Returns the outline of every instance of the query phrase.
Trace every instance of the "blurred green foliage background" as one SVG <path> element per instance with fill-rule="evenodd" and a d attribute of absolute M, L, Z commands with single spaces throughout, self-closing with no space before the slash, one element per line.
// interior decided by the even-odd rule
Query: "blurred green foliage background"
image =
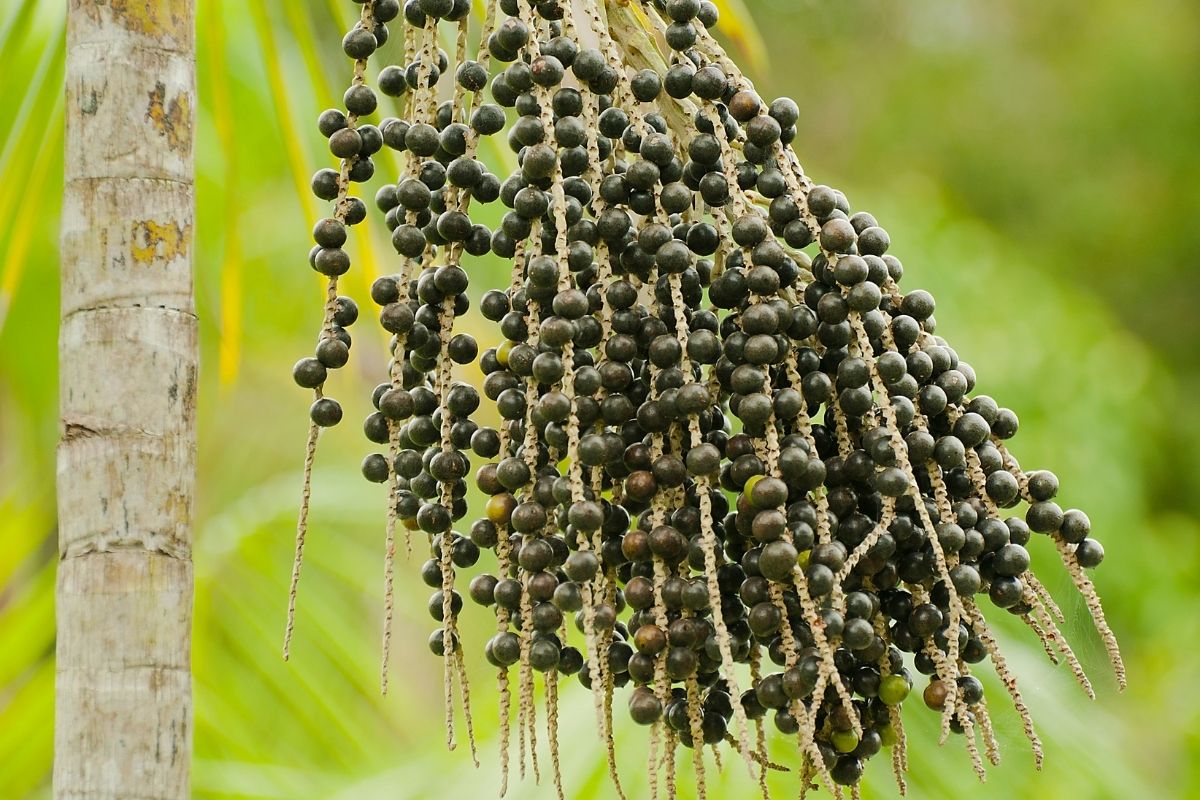
<path fill-rule="evenodd" d="M 1048 666 L 1030 632 L 1004 623 L 1002 635 L 1046 744 L 1047 767 L 1037 775 L 997 682 L 987 684 L 1006 760 L 978 787 L 958 741 L 938 750 L 932 713 L 910 709 L 913 797 L 1183 798 L 1200 794 L 1200 671 L 1196 670 L 1200 588 L 1200 426 L 1195 399 L 1200 388 L 1200 146 L 1200 6 L 1183 0 L 940 2 L 933 0 L 725 0 L 724 36 L 768 97 L 789 93 L 804 109 L 796 148 L 813 178 L 837 186 L 889 228 L 909 286 L 930 289 L 938 299 L 939 330 L 980 373 L 979 389 L 1018 411 L 1024 424 L 1014 449 L 1025 465 L 1052 467 L 1063 480 L 1062 501 L 1088 510 L 1109 557 L 1094 576 L 1127 657 L 1131 689 L 1119 696 L 1088 618 L 1049 548 L 1034 549 L 1035 564 L 1068 613 L 1068 634 L 1096 681 L 1100 700 L 1087 702 L 1065 669 Z M 350 70 L 337 45 L 355 10 L 346 0 L 200 1 L 199 5 L 196 286 L 203 339 L 195 640 L 195 796 L 206 798 L 406 798 L 494 796 L 497 783 L 495 693 L 481 656 L 470 659 L 483 767 L 442 746 L 439 663 L 424 645 L 431 626 L 415 563 L 401 563 L 392 694 L 382 699 L 377 691 L 384 490 L 359 478 L 358 462 L 371 448 L 356 428 L 384 371 L 384 339 L 369 321 L 357 331 L 353 361 L 327 388 L 346 405 L 348 423 L 324 436 L 317 464 L 313 522 L 291 664 L 279 660 L 308 397 L 292 385 L 288 370 L 318 331 L 321 288 L 306 264 L 309 226 L 320 210 L 305 188 L 310 172 L 330 162 L 312 122 L 339 98 Z M 0 582 L 0 798 L 48 797 L 53 735 L 57 263 L 65 4 L 12 0 L 0 4 Z M 586 692 L 572 690 L 565 698 L 562 735 L 569 797 L 611 798 Z M 369 310 L 366 287 L 393 259 L 380 223 L 352 243 L 356 263 L 345 287 Z M 643 798 L 642 731 L 617 729 L 632 798 Z M 713 797 L 753 797 L 745 771 L 728 756 Z M 493 259 L 472 266 L 473 292 L 507 282 L 507 265 Z M 883 758 L 869 768 L 864 797 L 895 796 Z M 491 615 L 467 613 L 468 641 L 482 643 Z M 497 336 L 474 314 L 462 323 L 488 347 Z M 530 781 L 511 790 L 513 799 L 551 796 Z M 775 796 L 792 796 L 797 779 L 778 775 Z M 396 169 L 385 157 L 365 198 Z M 793 744 L 780 740 L 774 754 L 786 762 Z"/>

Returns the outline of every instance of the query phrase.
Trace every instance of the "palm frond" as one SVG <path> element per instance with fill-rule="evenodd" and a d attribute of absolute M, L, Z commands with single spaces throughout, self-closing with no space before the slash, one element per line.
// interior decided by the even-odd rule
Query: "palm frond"
<path fill-rule="evenodd" d="M 224 389 L 232 385 L 238 374 L 241 356 L 243 301 L 243 267 L 239 220 L 241 212 L 240 177 L 234 126 L 235 116 L 227 64 L 225 24 L 220 9 L 213 7 L 201 8 L 199 21 L 205 32 L 211 52 L 206 62 L 208 79 L 207 83 L 211 88 L 212 120 L 225 162 L 222 186 L 223 196 L 223 251 L 222 255 L 218 357 L 219 384 Z"/>
<path fill-rule="evenodd" d="M 770 54 L 754 16 L 744 0 L 713 0 L 720 12 L 717 28 L 730 42 L 741 59 L 749 68 L 752 77 L 760 78 L 766 74 L 770 64 Z"/>
<path fill-rule="evenodd" d="M 43 50 L 26 85 L 21 101 L 11 122 L 4 128 L 0 128 L 0 138 L 5 142 L 0 152 L 0 171 L 7 175 L 18 152 L 30 152 L 19 145 L 29 145 L 24 139 L 25 134 L 45 133 L 45 127 L 32 125 L 32 118 L 36 110 L 43 106 L 49 94 L 46 87 L 59 85 L 62 80 L 65 51 L 65 20 L 59 20 L 50 33 L 51 45 Z M 0 46 L 0 71 L 7 75 L 21 74 L 26 71 L 19 66 L 24 62 L 24 56 L 15 46 L 11 48 Z"/>
<path fill-rule="evenodd" d="M 0 63 L 4 63 L 10 58 L 9 51 L 11 47 L 24 41 L 32 22 L 35 12 L 38 8 L 39 3 L 35 0 L 21 0 L 16 4 L 10 7 L 11 14 L 5 16 L 0 26 Z"/>
<path fill-rule="evenodd" d="M 4 329 L 9 307 L 17 293 L 29 261 L 28 256 L 33 240 L 41 231 L 33 221 L 45 208 L 38 202 L 46 191 L 51 171 L 58 166 L 63 135 L 63 109 L 60 97 L 49 117 L 49 128 L 23 182 L 25 189 L 23 197 L 14 192 L 0 194 L 0 218 L 13 220 L 12 235 L 0 261 L 0 333 Z M 22 201 L 15 212 L 3 206 L 17 203 L 18 198 Z M 34 132 L 26 131 L 32 136 Z"/>
<path fill-rule="evenodd" d="M 285 78 L 285 70 L 277 44 L 272 19 L 264 3 L 251 3 L 250 8 L 259 50 L 266 76 L 269 97 L 274 108 L 278 134 L 282 140 L 296 197 L 301 204 L 309 225 L 313 224 L 319 216 L 318 206 L 309 188 L 309 168 L 304 147 L 298 133 L 301 127 L 292 109 L 289 87 L 292 83 Z"/>

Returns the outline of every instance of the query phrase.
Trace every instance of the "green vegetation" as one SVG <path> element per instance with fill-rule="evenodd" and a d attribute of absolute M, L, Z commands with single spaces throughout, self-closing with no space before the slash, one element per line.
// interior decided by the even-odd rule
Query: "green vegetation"
<path fill-rule="evenodd" d="M 1021 462 L 1053 468 L 1063 480 L 1064 502 L 1087 509 L 1108 553 L 1094 577 L 1125 651 L 1131 689 L 1118 697 L 1085 609 L 1060 571 L 1040 570 L 1068 614 L 1068 631 L 1102 698 L 1089 704 L 1064 668 L 1049 668 L 1030 632 L 1009 624 L 1001 633 L 1046 745 L 1046 769 L 1034 774 L 1015 715 L 993 705 L 1005 760 L 980 788 L 961 754 L 943 759 L 936 746 L 936 714 L 913 713 L 913 796 L 1037 794 L 1050 797 L 1185 796 L 1197 785 L 1195 719 L 1200 703 L 1187 652 L 1196 635 L 1197 475 L 1187 456 L 1200 437 L 1189 409 L 1197 387 L 1196 254 L 1197 107 L 1196 11 L 1164 1 L 1136 7 L 1104 0 L 1086 14 L 1047 4 L 746 3 L 772 56 L 754 75 L 765 97 L 787 92 L 802 103 L 797 149 L 814 179 L 837 184 L 886 223 L 907 270 L 906 287 L 926 287 L 939 298 L 938 328 L 980 372 L 981 388 L 1021 414 Z M 490 671 L 469 658 L 484 757 L 477 773 L 464 752 L 445 754 L 440 731 L 440 670 L 424 645 L 429 623 L 416 563 L 401 563 L 391 695 L 381 700 L 376 691 L 382 560 L 383 491 L 355 474 L 366 444 L 349 425 L 330 432 L 319 456 L 305 585 L 291 663 L 278 660 L 307 400 L 285 377 L 321 295 L 296 239 L 319 215 L 306 187 L 312 170 L 329 164 L 310 126 L 344 84 L 346 62 L 328 31 L 346 29 L 354 8 L 333 1 L 279 5 L 201 4 L 197 288 L 204 344 L 197 569 L 195 794 L 199 797 L 489 797 L 497 781 Z M 0 334 L 6 359 L 0 370 L 0 688 L 0 788 L 16 797 L 47 795 L 52 746 L 54 517 L 53 504 L 55 257 L 61 145 L 62 17 L 58 8 L 26 1 L 0 14 L 0 74 L 33 76 L 0 110 Z M 562 711 L 568 791 L 578 798 L 610 796 L 586 692 L 571 692 Z M 351 420 L 362 419 L 385 360 L 383 336 L 362 335 L 351 368 L 333 377 Z M 393 256 L 381 225 L 367 225 L 346 289 L 367 308 L 367 286 Z M 635 781 L 643 736 L 621 719 L 618 755 Z M 886 765 L 867 772 L 865 796 L 892 796 Z M 486 347 L 499 344 L 490 325 L 473 313 L 461 324 Z M 472 290 L 507 283 L 507 265 L 497 260 L 473 282 Z M 491 627 L 483 614 L 464 615 L 465 641 L 482 642 Z M 750 783 L 738 766 L 709 783 L 746 793 Z M 545 796 L 530 783 L 516 785 L 512 797 Z M 784 762 L 793 743 L 780 740 L 773 757 Z M 1054 554 L 1034 546 L 1034 563 L 1047 564 Z M 795 781 L 780 775 L 774 786 L 790 793 Z M 501 148 L 483 153 L 500 169 Z"/>

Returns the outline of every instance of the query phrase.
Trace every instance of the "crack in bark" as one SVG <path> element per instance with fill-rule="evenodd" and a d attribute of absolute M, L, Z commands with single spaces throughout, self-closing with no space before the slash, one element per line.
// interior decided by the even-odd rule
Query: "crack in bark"
<path fill-rule="evenodd" d="M 65 443 L 87 438 L 102 437 L 103 435 L 99 430 L 80 423 L 66 423 L 60 442 Z"/>
<path fill-rule="evenodd" d="M 127 305 L 113 304 L 101 304 L 74 309 L 64 314 L 62 318 L 63 323 L 77 315 L 93 312 L 114 311 L 137 309 L 156 309 L 181 315 L 198 321 L 199 317 L 194 311 L 161 304 L 151 305 L 140 303 L 131 303 Z"/>
<path fill-rule="evenodd" d="M 184 187 L 191 187 L 193 182 L 173 178 L 118 175 L 91 175 L 93 176 L 71 178 L 64 181 L 64 185 L 68 187 L 79 184 L 100 183 L 104 182 L 117 183 L 161 183 Z"/>
<path fill-rule="evenodd" d="M 100 555 L 118 552 L 136 552 L 141 551 L 177 560 L 191 561 L 191 549 L 167 534 L 152 531 L 116 539 L 108 539 L 99 535 L 84 541 L 76 542 L 59 553 L 59 561 L 92 555 Z"/>

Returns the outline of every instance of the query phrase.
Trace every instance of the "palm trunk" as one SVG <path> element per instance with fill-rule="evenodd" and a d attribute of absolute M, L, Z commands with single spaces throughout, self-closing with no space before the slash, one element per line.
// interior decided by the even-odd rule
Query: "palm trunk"
<path fill-rule="evenodd" d="M 195 462 L 195 406 L 198 354 L 192 285 L 193 173 L 192 146 L 195 100 L 193 0 L 68 0 L 65 191 L 61 234 L 60 439 L 57 480 L 60 559 L 57 588 L 57 660 L 54 781 L 56 798 L 187 798 L 191 745 L 190 629 L 192 602 L 191 532 Z"/>

